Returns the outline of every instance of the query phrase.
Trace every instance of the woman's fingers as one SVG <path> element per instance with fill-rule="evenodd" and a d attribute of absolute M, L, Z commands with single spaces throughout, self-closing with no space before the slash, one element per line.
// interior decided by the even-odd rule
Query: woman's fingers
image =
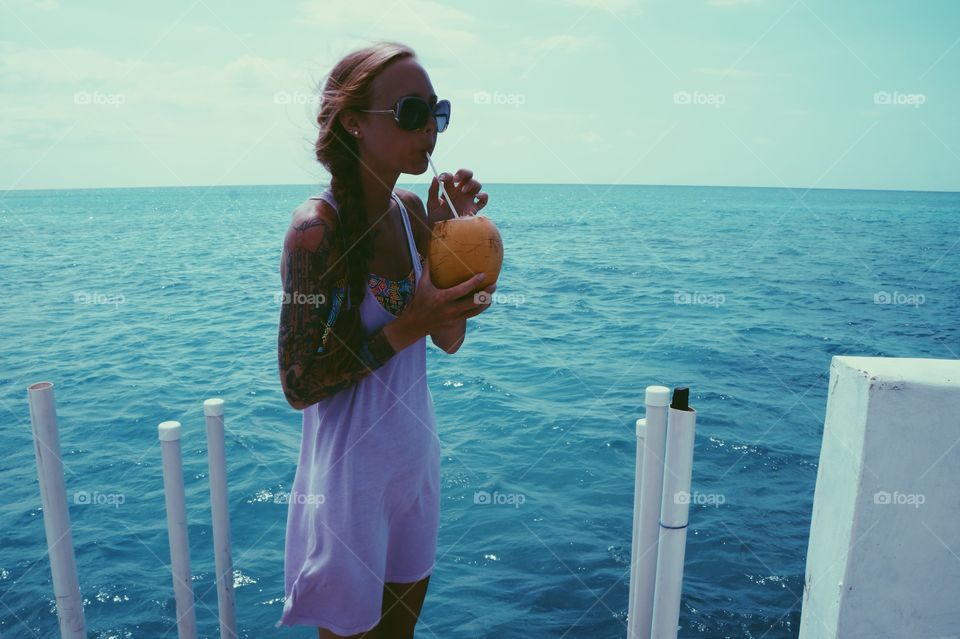
<path fill-rule="evenodd" d="M 459 191 L 465 194 L 476 194 L 481 190 L 482 186 L 477 180 L 471 179 L 458 184 Z"/>
<path fill-rule="evenodd" d="M 463 297 L 469 295 L 476 286 L 482 282 L 481 277 L 482 273 L 478 273 L 465 281 L 455 286 L 445 289 L 446 294 L 450 300 L 455 300 Z"/>
<path fill-rule="evenodd" d="M 487 203 L 489 198 L 488 194 L 481 192 L 482 184 L 473 178 L 475 172 L 466 168 L 461 168 L 453 174 L 445 173 L 440 174 L 440 178 L 444 185 L 449 196 L 455 200 L 459 213 L 465 215 L 474 215 L 482 209 Z M 433 183 L 428 194 L 428 199 L 433 199 Z M 444 206 L 442 199 L 438 201 L 438 206 Z M 463 211 L 459 211 L 462 206 Z"/>
<path fill-rule="evenodd" d="M 489 198 L 489 194 L 482 192 L 475 195 L 475 199 L 477 199 L 476 208 L 477 211 L 481 210 L 487 203 Z"/>
<path fill-rule="evenodd" d="M 458 302 L 462 306 L 458 309 L 461 319 L 474 316 L 485 310 L 491 306 L 493 302 L 493 294 L 496 289 L 496 284 L 493 284 L 477 292 Z"/>

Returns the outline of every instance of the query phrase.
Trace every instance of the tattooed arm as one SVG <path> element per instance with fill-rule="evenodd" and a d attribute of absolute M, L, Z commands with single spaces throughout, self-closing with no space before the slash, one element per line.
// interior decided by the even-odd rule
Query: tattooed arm
<path fill-rule="evenodd" d="M 296 410 L 301 410 L 352 385 L 384 364 L 391 357 L 419 339 L 407 323 L 398 318 L 365 338 L 359 352 L 352 353 L 347 349 L 338 349 L 343 355 L 334 361 L 318 352 L 333 300 L 335 266 L 340 255 L 335 243 L 333 214 L 324 202 L 308 213 L 294 216 L 294 220 L 286 234 L 281 261 L 281 276 L 284 294 L 279 323 L 278 348 L 278 361 L 281 384 L 288 403 Z"/>

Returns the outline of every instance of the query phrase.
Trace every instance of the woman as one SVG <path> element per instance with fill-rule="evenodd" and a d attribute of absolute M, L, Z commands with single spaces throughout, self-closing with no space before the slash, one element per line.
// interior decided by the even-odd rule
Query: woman
<path fill-rule="evenodd" d="M 437 289 L 430 280 L 427 251 L 432 223 L 454 217 L 433 178 L 426 208 L 415 193 L 393 189 L 400 173 L 421 174 L 428 168 L 428 156 L 449 120 L 449 102 L 437 99 L 428 76 L 410 48 L 388 41 L 350 53 L 334 66 L 322 89 L 316 157 L 332 176 L 329 189 L 298 207 L 284 241 L 281 266 L 284 295 L 279 325 L 278 354 L 281 383 L 288 403 L 304 413 L 299 461 L 289 501 L 285 553 L 285 607 L 277 626 L 299 624 L 317 625 L 320 638 L 357 637 L 388 639 L 412 637 L 435 560 L 439 515 L 439 449 L 432 398 L 426 382 L 426 336 L 447 353 L 454 354 L 464 340 L 467 319 L 488 308 L 490 297 L 470 294 L 482 282 L 482 273 L 453 288 Z M 440 176 L 459 214 L 473 215 L 489 200 L 470 170 Z"/>

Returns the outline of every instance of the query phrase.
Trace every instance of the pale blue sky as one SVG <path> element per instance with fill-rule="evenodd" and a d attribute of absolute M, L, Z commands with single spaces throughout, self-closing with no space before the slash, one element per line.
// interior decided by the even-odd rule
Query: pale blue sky
<path fill-rule="evenodd" d="M 320 183 L 326 177 L 312 156 L 315 82 L 348 50 L 378 39 L 397 39 L 416 49 L 439 95 L 453 102 L 451 126 L 440 138 L 434 159 L 441 170 L 471 167 L 482 182 L 669 184 L 901 189 L 960 191 L 960 3 L 950 0 L 916 2 L 871 0 L 609 0 L 434 2 L 424 0 L 265 2 L 192 1 L 155 3 L 0 0 L 0 189 L 239 184 Z"/>

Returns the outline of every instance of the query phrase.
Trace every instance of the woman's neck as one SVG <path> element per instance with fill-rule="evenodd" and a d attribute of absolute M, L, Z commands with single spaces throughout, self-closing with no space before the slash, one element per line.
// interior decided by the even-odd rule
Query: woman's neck
<path fill-rule="evenodd" d="M 363 190 L 363 199 L 368 221 L 371 226 L 375 226 L 388 212 L 391 206 L 393 189 L 399 176 L 398 172 L 380 171 L 367 165 L 360 164 L 360 177 Z"/>

